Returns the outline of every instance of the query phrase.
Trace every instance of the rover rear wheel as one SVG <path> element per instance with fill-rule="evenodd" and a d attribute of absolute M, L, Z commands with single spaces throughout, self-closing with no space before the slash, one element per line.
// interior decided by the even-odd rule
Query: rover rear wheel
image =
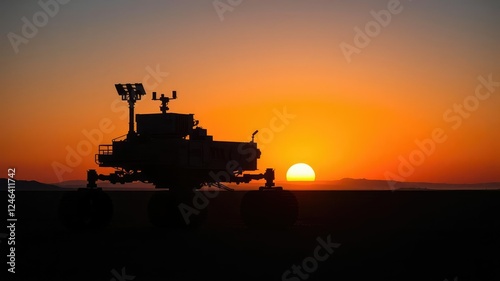
<path fill-rule="evenodd" d="M 295 196 L 292 192 L 285 190 L 275 190 L 270 190 L 248 191 L 243 197 L 240 209 L 242 219 L 247 227 L 254 229 L 286 229 L 292 227 L 298 216 L 298 202 Z"/>

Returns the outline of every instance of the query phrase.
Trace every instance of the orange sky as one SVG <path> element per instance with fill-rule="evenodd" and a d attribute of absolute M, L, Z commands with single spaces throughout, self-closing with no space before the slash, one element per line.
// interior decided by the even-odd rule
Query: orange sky
<path fill-rule="evenodd" d="M 390 23 L 348 60 L 339 46 L 344 42 L 354 46 L 357 26 L 362 29 L 375 18 L 369 12 L 387 9 L 388 1 L 346 4 L 339 1 L 269 1 L 264 4 L 245 1 L 222 14 L 222 21 L 212 1 L 193 3 L 172 0 L 169 4 L 154 1 L 88 1 L 61 5 L 58 12 L 26 42 L 14 48 L 8 33 L 22 34 L 23 16 L 31 20 L 36 12 L 43 11 L 36 1 L 2 8 L 1 30 L 5 35 L 1 45 L 2 123 L 1 169 L 15 166 L 18 178 L 50 182 L 85 178 L 85 170 L 98 168 L 94 161 L 97 145 L 72 167 L 67 161 L 68 149 L 76 149 L 89 139 L 82 132 L 101 130 L 99 122 L 109 122 L 101 144 L 127 132 L 126 103 L 116 103 L 115 83 L 143 82 L 149 95 L 136 105 L 136 113 L 158 112 L 158 103 L 149 100 L 151 91 L 169 93 L 176 89 L 180 98 L 169 105 L 173 112 L 192 113 L 216 140 L 247 141 L 255 129 L 272 131 L 272 138 L 258 133 L 257 140 L 263 153 L 259 163 L 259 168 L 275 167 L 278 180 L 284 180 L 287 168 L 301 161 L 314 168 L 317 180 L 332 180 L 346 177 L 385 179 L 388 173 L 408 181 L 466 183 L 500 181 L 500 87 L 495 86 L 487 98 L 474 100 L 479 76 L 500 82 L 500 40 L 498 33 L 500 5 L 493 1 L 443 1 L 438 4 L 400 1 L 400 13 L 392 14 Z M 445 141 L 436 144 L 429 155 L 419 154 L 416 142 L 431 138 L 436 127 L 443 130 Z M 272 119 L 284 109 L 295 117 L 277 131 L 272 129 Z M 400 173 L 402 159 L 408 162 L 413 152 L 413 172 Z M 53 168 L 54 162 L 72 168 L 58 177 Z M 454 105 L 462 104 L 469 101 L 461 118 Z M 479 92 L 484 98 L 490 91 L 484 87 Z"/>

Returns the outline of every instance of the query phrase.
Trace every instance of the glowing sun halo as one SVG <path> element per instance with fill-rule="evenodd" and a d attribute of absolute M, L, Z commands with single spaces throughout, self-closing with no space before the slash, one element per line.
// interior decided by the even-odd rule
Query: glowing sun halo
<path fill-rule="evenodd" d="M 288 170 L 286 176 L 287 181 L 314 181 L 315 179 L 315 173 L 313 169 L 308 165 L 303 163 L 299 163 L 292 165 Z"/>

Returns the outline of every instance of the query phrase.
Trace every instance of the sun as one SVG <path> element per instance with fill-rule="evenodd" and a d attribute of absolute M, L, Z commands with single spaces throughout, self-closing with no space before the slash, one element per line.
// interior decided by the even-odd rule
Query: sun
<path fill-rule="evenodd" d="M 313 169 L 308 165 L 304 163 L 299 163 L 292 165 L 288 170 L 286 175 L 287 181 L 315 181 L 315 173 Z"/>

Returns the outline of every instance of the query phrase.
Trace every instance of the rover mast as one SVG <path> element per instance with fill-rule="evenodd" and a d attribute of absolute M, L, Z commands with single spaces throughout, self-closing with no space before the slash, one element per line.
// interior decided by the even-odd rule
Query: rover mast
<path fill-rule="evenodd" d="M 129 130 L 127 135 L 127 139 L 130 139 L 136 136 L 134 128 L 134 108 L 136 100 L 141 100 L 141 97 L 146 94 L 143 86 L 141 83 L 137 83 L 133 84 L 128 83 L 126 84 L 115 84 L 115 87 L 122 100 L 128 101 L 129 107 Z"/>

